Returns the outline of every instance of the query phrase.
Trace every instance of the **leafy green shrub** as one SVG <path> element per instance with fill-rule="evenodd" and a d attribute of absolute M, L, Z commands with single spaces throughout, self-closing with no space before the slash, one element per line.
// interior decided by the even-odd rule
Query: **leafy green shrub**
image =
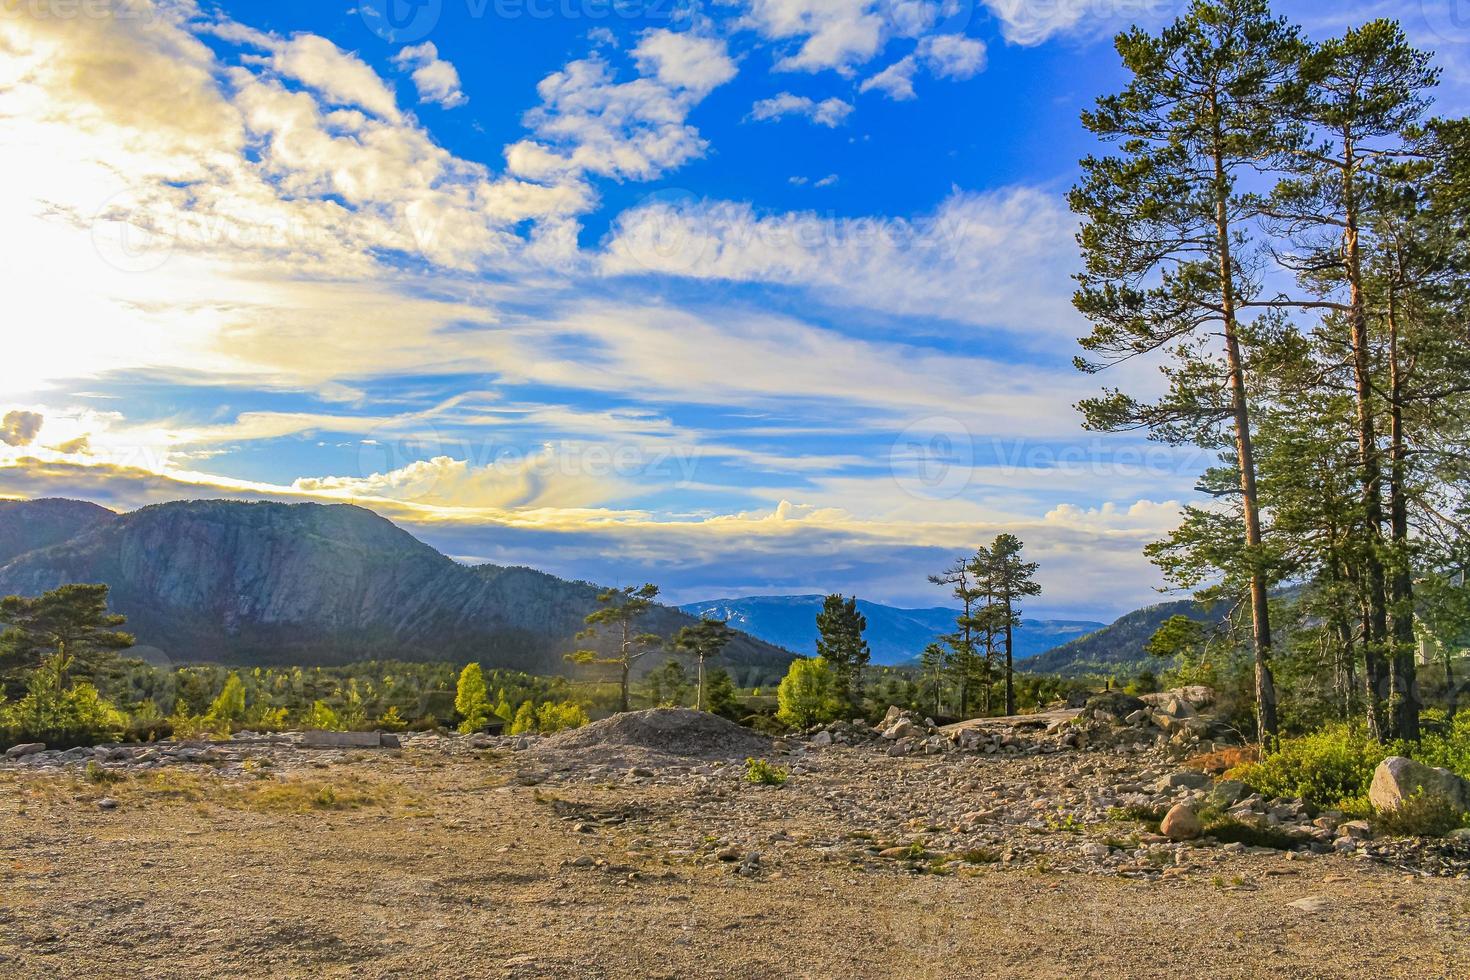
<path fill-rule="evenodd" d="M 126 717 L 91 684 L 83 682 L 67 683 L 66 672 L 70 659 L 54 655 L 29 675 L 24 696 L 13 704 L 5 705 L 0 720 L 10 741 L 41 741 L 51 746 L 81 745 L 114 739 L 121 735 L 127 723 Z"/>
<path fill-rule="evenodd" d="M 836 690 L 836 676 L 824 658 L 798 658 L 792 661 L 787 674 L 779 684 L 777 694 L 779 706 L 776 718 L 794 728 L 803 729 L 836 719 L 843 707 Z"/>
<path fill-rule="evenodd" d="M 536 713 L 533 703 L 528 700 L 521 704 L 516 713 L 508 734 L 515 735 L 534 733 L 536 729 Z"/>
<path fill-rule="evenodd" d="M 1405 755 L 1427 765 L 1452 770 L 1462 777 L 1470 778 L 1470 712 L 1459 712 L 1451 722 L 1441 709 L 1425 709 L 1421 719 L 1423 733 L 1418 743 L 1395 742 L 1390 754 Z"/>
<path fill-rule="evenodd" d="M 765 760 L 751 758 L 747 758 L 745 780 L 754 784 L 780 786 L 788 780 L 788 773 L 786 769 L 774 766 Z"/>
<path fill-rule="evenodd" d="M 1378 812 L 1372 821 L 1376 833 L 1392 836 L 1443 836 L 1453 830 L 1466 824 L 1467 815 L 1447 800 L 1438 796 L 1426 796 L 1421 789 L 1402 800 L 1397 808 Z"/>
<path fill-rule="evenodd" d="M 546 701 L 537 709 L 536 718 L 537 729 L 544 734 L 549 734 L 586 725 L 589 719 L 586 710 L 579 704 L 570 700 L 557 702 Z"/>
<path fill-rule="evenodd" d="M 1300 798 L 1310 807 L 1318 810 L 1342 807 L 1345 802 L 1366 794 L 1375 768 L 1389 753 L 1388 749 L 1362 732 L 1343 725 L 1335 725 L 1301 737 L 1283 740 L 1278 749 L 1254 763 L 1248 763 L 1231 770 L 1227 776 L 1245 783 L 1250 789 L 1267 797 Z"/>

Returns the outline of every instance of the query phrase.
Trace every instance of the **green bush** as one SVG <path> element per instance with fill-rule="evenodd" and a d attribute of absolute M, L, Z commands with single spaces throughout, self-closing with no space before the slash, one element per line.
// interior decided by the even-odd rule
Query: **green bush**
<path fill-rule="evenodd" d="M 1419 743 L 1395 742 L 1390 753 L 1408 756 L 1426 765 L 1448 769 L 1465 778 L 1470 778 L 1470 712 L 1460 712 L 1451 722 L 1441 709 L 1425 709 L 1421 719 L 1423 732 Z"/>
<path fill-rule="evenodd" d="M 1228 778 L 1238 779 L 1254 791 L 1269 798 L 1300 798 L 1315 810 L 1335 808 L 1348 809 L 1367 792 L 1375 768 L 1389 753 L 1389 749 L 1359 731 L 1338 724 L 1301 737 L 1283 740 L 1278 749 L 1257 762 L 1239 766 L 1227 773 Z"/>
<path fill-rule="evenodd" d="M 747 758 L 745 780 L 753 784 L 778 786 L 782 785 L 787 781 L 788 773 L 786 769 L 773 766 L 765 760 L 751 758 Z"/>
<path fill-rule="evenodd" d="M 1427 796 L 1421 790 L 1402 800 L 1398 807 L 1377 813 L 1373 820 L 1374 831 L 1380 834 L 1391 836 L 1442 836 L 1465 824 L 1467 815 L 1443 797 Z"/>

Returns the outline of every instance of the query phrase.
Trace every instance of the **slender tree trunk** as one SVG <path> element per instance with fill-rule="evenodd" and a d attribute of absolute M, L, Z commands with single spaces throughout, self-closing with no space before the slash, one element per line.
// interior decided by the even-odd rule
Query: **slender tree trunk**
<path fill-rule="evenodd" d="M 1266 578 L 1261 566 L 1261 530 L 1255 464 L 1243 363 L 1239 340 L 1227 204 L 1228 187 L 1220 144 L 1222 140 L 1217 129 L 1217 139 L 1214 157 L 1216 188 L 1216 223 L 1222 306 L 1238 468 L 1240 475 L 1246 542 L 1252 567 L 1250 586 L 1258 734 L 1262 742 L 1274 741 L 1278 732 L 1277 701 L 1270 661 L 1272 643 Z"/>
<path fill-rule="evenodd" d="M 1008 596 L 1004 601 L 1005 631 L 1005 715 L 1010 716 L 1016 714 L 1016 703 L 1013 679 L 1013 629 L 1011 615 L 1011 604 Z"/>
<path fill-rule="evenodd" d="M 703 698 L 705 669 L 705 659 L 702 653 L 697 657 L 697 682 L 696 711 L 703 711 Z"/>
<path fill-rule="evenodd" d="M 1392 545 L 1392 573 L 1389 581 L 1393 648 L 1391 662 L 1393 735 L 1397 738 L 1416 741 L 1420 734 L 1418 697 L 1413 622 L 1413 585 L 1409 557 L 1406 453 L 1402 409 L 1403 370 L 1399 360 L 1399 327 L 1394 290 L 1390 285 L 1388 312 L 1390 347 L 1390 458 L 1389 477 L 1390 499 L 1390 529 Z"/>
<path fill-rule="evenodd" d="M 1365 672 L 1370 682 L 1367 707 L 1370 730 L 1381 737 L 1386 733 L 1382 702 L 1387 693 L 1384 682 L 1387 678 L 1383 660 L 1388 636 L 1386 581 L 1382 559 L 1383 533 L 1382 477 L 1372 399 L 1372 385 L 1368 327 L 1361 273 L 1361 253 L 1357 208 L 1353 193 L 1353 150 L 1349 142 L 1344 180 L 1346 227 L 1344 231 L 1344 260 L 1349 286 L 1349 321 L 1354 373 L 1359 461 L 1362 480 L 1361 496 L 1366 536 L 1363 560 L 1366 577 L 1366 633 L 1364 638 Z"/>
<path fill-rule="evenodd" d="M 625 620 L 621 625 L 620 668 L 621 672 L 620 685 L 620 712 L 625 713 L 630 710 L 630 699 L 629 695 L 631 662 L 630 655 L 630 631 L 629 625 Z"/>

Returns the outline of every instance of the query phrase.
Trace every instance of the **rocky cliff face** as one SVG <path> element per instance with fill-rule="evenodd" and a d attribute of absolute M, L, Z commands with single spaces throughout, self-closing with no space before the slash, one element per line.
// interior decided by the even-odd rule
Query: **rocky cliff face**
<path fill-rule="evenodd" d="M 244 664 L 284 663 L 321 664 L 384 657 L 407 659 L 481 659 L 489 664 L 543 672 L 564 670 L 562 655 L 579 645 L 574 635 L 595 603 L 596 588 L 528 569 L 458 564 L 371 511 L 348 505 L 183 501 L 147 507 L 132 513 L 85 521 L 75 501 L 35 501 L 23 514 L 0 510 L 0 542 L 29 543 L 13 525 L 44 512 L 57 531 L 37 538 L 39 546 L 0 557 L 0 594 L 36 594 L 68 582 L 104 582 L 112 588 L 112 606 L 127 617 L 140 642 L 160 649 L 175 661 L 213 660 Z M 727 660 L 736 665 L 783 665 L 791 656 L 770 645 L 743 636 L 729 647 Z M 667 635 L 694 619 L 675 610 L 659 608 L 646 619 L 648 631 Z M 76 530 L 64 535 L 69 518 Z"/>
<path fill-rule="evenodd" d="M 34 500 L 0 500 L 0 566 L 28 552 L 65 542 L 84 530 L 117 519 L 115 513 L 92 503 L 54 498 Z"/>

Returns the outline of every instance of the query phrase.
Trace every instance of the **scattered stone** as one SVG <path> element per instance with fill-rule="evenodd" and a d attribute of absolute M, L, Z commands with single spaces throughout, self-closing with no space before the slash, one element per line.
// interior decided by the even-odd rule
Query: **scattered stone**
<path fill-rule="evenodd" d="M 21 743 L 13 746 L 6 750 L 5 755 L 6 759 L 17 759 L 36 754 L 40 752 L 45 751 L 46 747 L 44 743 L 36 742 L 30 743 Z"/>
<path fill-rule="evenodd" d="M 1316 913 L 1327 910 L 1330 904 L 1326 899 L 1319 896 L 1307 896 L 1289 903 L 1287 906 L 1306 913 Z"/>
<path fill-rule="evenodd" d="M 97 801 L 97 805 L 100 809 L 107 810 L 111 810 L 116 808 L 120 805 L 117 800 L 111 797 L 103 797 Z"/>
<path fill-rule="evenodd" d="M 376 732 L 342 732 L 313 730 L 304 733 L 302 744 L 309 748 L 377 748 L 384 747 L 399 748 L 399 738 L 395 735 Z"/>
<path fill-rule="evenodd" d="M 1161 823 L 1160 830 L 1163 835 L 1175 841 L 1191 840 L 1200 836 L 1203 830 L 1201 823 L 1194 810 L 1184 803 L 1174 804 Z"/>

